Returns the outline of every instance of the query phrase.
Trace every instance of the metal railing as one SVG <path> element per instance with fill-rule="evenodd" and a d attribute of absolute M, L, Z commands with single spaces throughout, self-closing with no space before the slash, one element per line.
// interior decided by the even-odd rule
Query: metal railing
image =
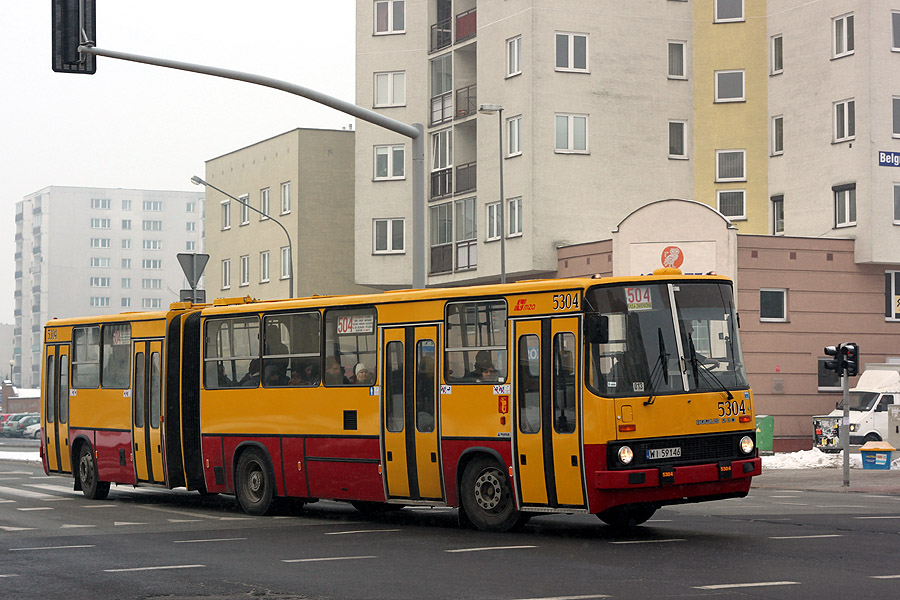
<path fill-rule="evenodd" d="M 468 86 L 461 88 L 456 91 L 456 105 L 457 109 L 455 119 L 461 119 L 473 115 L 477 112 L 477 88 L 476 83 Z"/>
<path fill-rule="evenodd" d="M 430 52 L 434 52 L 450 46 L 453 42 L 452 29 L 452 19 L 448 18 L 431 25 L 430 46 Z"/>
<path fill-rule="evenodd" d="M 477 166 L 476 162 L 471 162 L 456 167 L 456 193 L 458 194 L 475 190 L 476 186 L 476 170 Z"/>
<path fill-rule="evenodd" d="M 430 197 L 432 200 L 450 196 L 452 193 L 453 167 L 449 167 L 431 172 L 431 192 Z"/>
<path fill-rule="evenodd" d="M 452 92 L 447 92 L 431 98 L 431 118 L 430 125 L 433 126 L 449 121 L 453 119 L 452 96 Z"/>
<path fill-rule="evenodd" d="M 457 15 L 456 18 L 456 36 L 455 41 L 458 42 L 474 37 L 476 34 L 477 27 L 476 14 L 476 9 L 474 8 Z"/>

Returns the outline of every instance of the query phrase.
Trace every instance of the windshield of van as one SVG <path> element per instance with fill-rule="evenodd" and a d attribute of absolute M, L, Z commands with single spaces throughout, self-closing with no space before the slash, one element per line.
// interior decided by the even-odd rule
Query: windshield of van
<path fill-rule="evenodd" d="M 849 399 L 849 409 L 857 411 L 869 411 L 874 405 L 879 396 L 879 392 L 850 392 Z M 842 399 L 838 405 L 839 410 L 844 408 L 844 403 Z"/>

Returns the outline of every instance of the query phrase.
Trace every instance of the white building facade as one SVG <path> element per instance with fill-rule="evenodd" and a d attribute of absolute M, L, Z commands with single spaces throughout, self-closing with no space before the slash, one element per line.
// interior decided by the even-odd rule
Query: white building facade
<path fill-rule="evenodd" d="M 175 254 L 203 251 L 203 193 L 188 192 L 50 186 L 29 195 L 16 203 L 15 303 L 15 323 L 13 343 L 13 380 L 16 385 L 35 388 L 40 385 L 41 350 L 43 325 L 52 318 L 109 314 L 126 311 L 159 310 L 178 300 L 180 290 L 188 287 Z"/>

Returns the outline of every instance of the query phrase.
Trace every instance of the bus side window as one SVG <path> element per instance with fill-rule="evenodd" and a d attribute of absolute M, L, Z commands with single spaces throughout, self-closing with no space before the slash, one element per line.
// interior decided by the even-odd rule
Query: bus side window
<path fill-rule="evenodd" d="M 540 344 L 538 335 L 528 335 L 520 336 L 518 343 L 517 389 L 519 430 L 523 433 L 538 433 L 541 427 L 540 400 Z"/>
<path fill-rule="evenodd" d="M 575 431 L 577 422 L 576 403 L 575 374 L 575 360 L 576 352 L 574 335 L 570 333 L 558 333 L 554 336 L 553 349 L 553 389 L 554 427 L 557 433 L 571 433 Z"/>
<path fill-rule="evenodd" d="M 416 347 L 416 360 L 417 364 L 416 377 L 416 426 L 418 431 L 425 433 L 434 432 L 435 410 L 435 343 L 431 340 L 420 340 Z"/>
<path fill-rule="evenodd" d="M 259 333 L 259 318 L 255 316 L 206 320 L 204 359 L 204 384 L 207 389 L 217 389 L 233 387 L 258 387 L 260 346 Z"/>
<path fill-rule="evenodd" d="M 446 308 L 445 327 L 446 332 L 444 373 L 447 382 L 496 384 L 505 382 L 507 373 L 507 353 L 506 349 L 507 327 L 507 309 L 505 300 L 491 300 L 487 301 L 461 302 L 448 303 Z"/>
<path fill-rule="evenodd" d="M 73 329 L 72 369 L 73 373 L 73 387 L 77 389 L 97 388 L 99 386 L 100 366 L 100 329 L 98 325 L 89 327 L 81 327 Z"/>
<path fill-rule="evenodd" d="M 384 397 L 386 405 L 385 410 L 386 429 L 391 432 L 399 432 L 404 430 L 404 383 L 403 342 L 393 341 L 388 343 L 386 348 L 385 387 Z"/>
<path fill-rule="evenodd" d="M 103 364 L 101 374 L 103 388 L 128 388 L 131 365 L 131 325 L 125 324 L 104 325 L 102 339 Z"/>
<path fill-rule="evenodd" d="M 305 386 L 318 386 L 320 377 L 320 327 L 320 316 L 318 312 L 311 313 L 270 315 L 265 317 L 263 356 L 263 383 L 264 387 Z"/>
<path fill-rule="evenodd" d="M 370 386 L 375 382 L 370 380 L 357 381 L 356 373 L 364 369 L 371 375 L 377 372 L 376 358 L 377 354 L 377 313 L 374 307 L 361 306 L 348 309 L 332 309 L 325 312 L 325 374 L 325 386 L 361 385 Z"/>

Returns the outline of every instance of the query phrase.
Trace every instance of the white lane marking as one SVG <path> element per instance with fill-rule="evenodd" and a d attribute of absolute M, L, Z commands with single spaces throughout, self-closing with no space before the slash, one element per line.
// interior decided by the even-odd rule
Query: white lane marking
<path fill-rule="evenodd" d="M 217 517 L 218 520 L 227 521 L 241 521 L 252 520 L 255 518 L 253 517 Z"/>
<path fill-rule="evenodd" d="M 776 502 L 772 504 L 774 504 L 778 505 L 799 506 L 808 506 L 808 504 L 806 503 L 786 502 Z"/>
<path fill-rule="evenodd" d="M 565 596 L 548 597 L 542 598 L 518 599 L 519 600 L 588 600 L 606 598 L 611 598 L 607 595 L 597 595 L 587 595 Z"/>
<path fill-rule="evenodd" d="M 77 491 L 70 487 L 63 486 L 59 485 L 49 484 L 24 484 L 30 488 L 35 488 L 49 491 L 60 492 L 70 495 L 82 495 L 82 491 Z"/>
<path fill-rule="evenodd" d="M 863 516 L 853 517 L 856 519 L 863 519 L 867 520 L 876 519 L 900 519 L 900 516 L 892 515 L 890 516 Z"/>
<path fill-rule="evenodd" d="M 143 522 L 114 522 L 114 526 L 126 526 L 145 525 L 149 525 L 149 523 Z"/>
<path fill-rule="evenodd" d="M 19 531 L 32 530 L 35 528 L 24 527 L 2 526 L 0 526 L 0 529 L 11 532 L 14 531 Z"/>
<path fill-rule="evenodd" d="M 794 495 L 774 495 L 769 497 L 774 498 L 795 498 L 799 496 Z"/>
<path fill-rule="evenodd" d="M 672 522 L 672 519 L 651 519 L 647 522 L 653 523 L 657 523 Z"/>
<path fill-rule="evenodd" d="M 0 574 L 0 578 L 9 578 L 16 577 L 19 575 L 15 574 Z"/>
<path fill-rule="evenodd" d="M 64 524 L 59 528 L 95 528 L 96 526 L 97 525 L 77 524 Z"/>
<path fill-rule="evenodd" d="M 177 544 L 188 543 L 197 543 L 218 542 L 237 541 L 244 540 L 248 539 L 244 537 L 239 537 L 237 538 L 219 538 L 201 539 L 181 540 L 177 540 L 173 542 Z"/>
<path fill-rule="evenodd" d="M 468 548 L 445 550 L 446 553 L 460 553 L 469 552 L 492 551 L 500 550 L 523 549 L 532 549 L 537 547 L 533 545 L 519 545 L 515 546 L 509 546 L 487 547 Z"/>
<path fill-rule="evenodd" d="M 795 585 L 799 585 L 801 582 L 787 581 L 774 581 L 770 582 L 743 583 L 735 584 L 724 584 L 700 586 L 694 586 L 694 589 L 716 590 L 725 589 L 747 588 L 756 587 L 778 586 Z"/>
<path fill-rule="evenodd" d="M 92 548 L 96 545 L 69 545 L 67 546 L 56 546 L 34 547 L 30 547 L 12 548 L 8 551 L 28 551 L 37 550 L 41 551 L 46 550 L 77 549 L 84 548 Z"/>
<path fill-rule="evenodd" d="M 172 518 L 166 520 L 172 523 L 179 523 L 198 522 L 202 522 L 202 519 L 170 519 Z"/>
<path fill-rule="evenodd" d="M 13 500 L 5 499 L 0 499 L 0 503 L 14 503 L 17 501 Z"/>
<path fill-rule="evenodd" d="M 109 508 L 117 506 L 118 505 L 110 504 L 89 504 L 87 505 L 83 505 L 79 508 L 91 509 L 98 508 Z"/>
<path fill-rule="evenodd" d="M 687 540 L 679 538 L 673 538 L 671 539 L 647 540 L 616 541 L 610 542 L 612 544 L 645 544 L 660 543 L 679 542 L 683 542 Z"/>
<path fill-rule="evenodd" d="M 774 540 L 785 540 L 808 539 L 833 538 L 842 537 L 842 534 L 821 534 L 819 535 L 810 535 L 788 536 L 775 536 L 768 538 Z"/>
<path fill-rule="evenodd" d="M 861 509 L 867 507 L 860 505 L 816 505 L 816 508 L 846 508 Z"/>
<path fill-rule="evenodd" d="M 318 558 L 296 559 L 284 559 L 280 562 L 289 563 L 298 563 L 312 562 L 333 561 L 352 560 L 369 559 L 377 558 L 377 556 L 347 556 L 345 557 L 326 557 Z"/>
<path fill-rule="evenodd" d="M 31 472 L 23 471 L 0 471 L 0 475 L 31 475 Z"/>
<path fill-rule="evenodd" d="M 53 508 L 51 507 L 21 507 L 16 509 L 16 510 L 21 511 L 34 511 L 53 510 Z"/>
<path fill-rule="evenodd" d="M 6 494 L 21 497 L 35 499 L 41 499 L 52 498 L 51 495 L 39 492 L 33 492 L 28 490 L 6 487 L 0 487 L 0 494 Z"/>
<path fill-rule="evenodd" d="M 104 572 L 112 573 L 121 572 L 135 572 L 159 570 L 183 569 L 200 568 L 205 568 L 207 565 L 197 564 L 190 565 L 173 565 L 150 567 L 120 568 L 122 569 L 105 569 Z"/>
<path fill-rule="evenodd" d="M 870 578 L 877 579 L 900 579 L 900 575 L 884 575 L 880 576 L 870 576 Z"/>
<path fill-rule="evenodd" d="M 371 533 L 394 532 L 398 532 L 402 530 L 398 529 L 377 529 L 375 530 L 359 530 L 351 531 L 329 532 L 325 533 L 325 535 L 343 535 L 354 534 Z"/>

